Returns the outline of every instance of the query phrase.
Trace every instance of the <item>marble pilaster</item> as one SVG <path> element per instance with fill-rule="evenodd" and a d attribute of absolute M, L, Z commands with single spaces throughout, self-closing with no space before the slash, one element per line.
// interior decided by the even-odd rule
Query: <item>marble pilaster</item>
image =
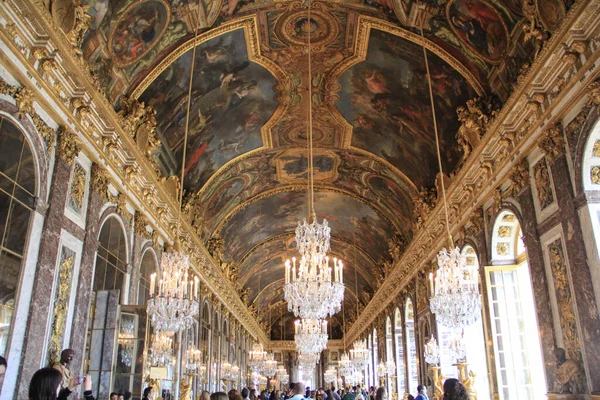
<path fill-rule="evenodd" d="M 527 255 L 530 272 L 531 281 L 536 283 L 533 285 L 534 300 L 545 370 L 546 382 L 554 382 L 555 378 L 555 359 L 554 352 L 555 348 L 552 313 L 550 306 L 550 299 L 541 243 L 537 230 L 537 223 L 534 203 L 531 186 L 527 186 L 517 197 L 521 208 L 521 226 L 523 233 L 523 238 L 527 251 Z"/>
<path fill-rule="evenodd" d="M 565 246 L 567 250 L 568 264 L 571 280 L 575 289 L 573 295 L 575 299 L 575 305 L 580 331 L 582 351 L 590 392 L 594 393 L 600 391 L 600 321 L 595 303 L 595 296 L 582 232 L 579 218 L 575 204 L 567 161 L 564 154 L 553 161 L 550 168 L 555 186 L 556 195 L 560 210 L 560 222 L 565 233 Z"/>
<path fill-rule="evenodd" d="M 78 284 L 73 321 L 73 326 L 77 329 L 73 329 L 70 340 L 71 346 L 77 353 L 73 362 L 73 370 L 82 372 L 84 371 L 85 345 L 88 323 L 94 270 L 95 259 L 98 246 L 98 237 L 100 226 L 100 220 L 99 218 L 102 202 L 99 194 L 91 190 L 87 211 L 87 218 L 86 229 L 81 260 L 80 273 Z"/>
<path fill-rule="evenodd" d="M 57 156 L 51 185 L 52 189 L 49 198 L 48 211 L 46 216 L 40 248 L 37 267 L 27 322 L 26 338 L 23 344 L 23 356 L 16 396 L 18 398 L 27 398 L 29 381 L 34 372 L 47 362 L 47 354 L 43 351 L 47 334 L 46 330 L 48 317 L 48 313 L 51 308 L 52 291 L 59 248 L 61 230 L 63 226 L 64 213 L 70 174 L 70 166 Z"/>

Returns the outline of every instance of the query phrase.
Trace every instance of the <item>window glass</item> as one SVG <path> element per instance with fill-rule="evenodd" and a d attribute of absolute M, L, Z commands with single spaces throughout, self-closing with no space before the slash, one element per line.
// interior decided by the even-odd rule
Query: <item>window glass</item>
<path fill-rule="evenodd" d="M 117 219 L 113 217 L 109 217 L 103 224 L 99 237 L 99 245 L 97 253 L 96 267 L 94 275 L 94 291 L 109 290 L 118 290 L 123 291 L 124 276 L 127 270 L 126 259 L 126 243 L 123 228 Z"/>
<path fill-rule="evenodd" d="M 2 152 L 0 159 L 0 272 L 0 331 L 0 354 L 7 356 L 10 333 L 14 322 L 13 317 L 14 310 L 24 258 L 31 216 L 35 198 L 34 194 L 36 185 L 35 172 L 32 154 L 29 146 L 21 131 L 12 122 L 0 116 L 0 148 Z"/>
<path fill-rule="evenodd" d="M 150 279 L 151 274 L 157 272 L 158 268 L 156 259 L 153 252 L 150 250 L 145 250 L 140 266 L 140 278 L 138 292 L 138 305 L 144 305 L 149 297 Z"/>

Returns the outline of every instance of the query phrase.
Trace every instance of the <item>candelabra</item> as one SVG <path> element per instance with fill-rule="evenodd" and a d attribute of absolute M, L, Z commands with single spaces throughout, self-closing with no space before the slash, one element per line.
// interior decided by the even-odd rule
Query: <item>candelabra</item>
<path fill-rule="evenodd" d="M 263 365 L 263 375 L 267 377 L 271 377 L 276 374 L 277 368 L 277 363 L 274 359 L 274 354 L 272 353 L 267 353 L 265 361 Z"/>
<path fill-rule="evenodd" d="M 175 333 L 191 327 L 194 322 L 194 318 L 199 312 L 198 294 L 199 284 L 198 276 L 188 280 L 189 256 L 182 251 L 164 252 L 161 259 L 162 278 L 158 282 L 158 290 L 155 294 L 156 278 L 156 273 L 151 274 L 150 291 L 150 297 L 147 302 L 147 312 L 156 331 Z"/>
<path fill-rule="evenodd" d="M 188 372 L 192 374 L 196 372 L 198 368 L 201 363 L 202 357 L 202 351 L 198 349 L 195 345 L 190 345 L 187 349 L 185 355 L 185 367 Z"/>
<path fill-rule="evenodd" d="M 327 321 L 312 319 L 303 319 L 295 321 L 295 337 L 294 337 L 297 350 L 301 353 L 319 353 L 326 348 L 328 338 L 327 329 Z"/>
<path fill-rule="evenodd" d="M 434 397 L 439 398 L 444 395 L 443 388 L 444 376 L 440 374 L 440 367 L 437 365 L 440 361 L 440 354 L 439 347 L 436 340 L 432 335 L 430 339 L 424 346 L 424 351 L 425 361 L 429 364 L 428 368 L 431 372 L 431 377 L 435 390 Z"/>
<path fill-rule="evenodd" d="M 249 353 L 249 358 L 248 363 L 250 367 L 254 369 L 255 372 L 261 371 L 266 361 L 267 354 L 264 350 L 262 344 L 258 343 L 253 343 L 252 349 Z"/>

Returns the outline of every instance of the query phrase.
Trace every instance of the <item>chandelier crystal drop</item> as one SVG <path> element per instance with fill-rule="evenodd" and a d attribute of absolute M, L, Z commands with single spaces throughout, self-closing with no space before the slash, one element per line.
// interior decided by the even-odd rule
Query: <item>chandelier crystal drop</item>
<path fill-rule="evenodd" d="M 361 371 L 367 366 L 369 357 L 369 349 L 368 351 L 366 340 L 355 341 L 352 349 L 350 350 L 350 354 L 352 361 L 353 366 L 358 370 Z"/>
<path fill-rule="evenodd" d="M 176 333 L 189 328 L 193 325 L 195 316 L 199 313 L 198 293 L 199 285 L 198 276 L 188 280 L 188 271 L 190 267 L 189 258 L 182 250 L 171 252 L 164 252 L 161 258 L 161 265 L 162 277 L 156 286 L 156 272 L 151 275 L 150 290 L 150 297 L 147 303 L 147 312 L 156 331 L 163 332 Z M 157 291 L 154 290 L 157 285 Z"/>
<path fill-rule="evenodd" d="M 295 232 L 296 241 L 300 255 L 308 258 L 313 255 L 316 256 L 325 257 L 330 249 L 330 236 L 331 230 L 326 219 L 324 219 L 322 224 L 319 224 L 315 218 L 310 225 L 304 218 L 303 223 L 299 222 Z"/>
<path fill-rule="evenodd" d="M 328 339 L 327 328 L 327 321 L 315 319 L 303 319 L 295 321 L 295 335 L 294 337 L 297 350 L 301 353 L 319 353 L 326 348 Z"/>
<path fill-rule="evenodd" d="M 448 250 L 444 248 L 438 254 L 438 270 L 434 279 L 430 273 L 430 288 L 433 295 L 430 300 L 431 311 L 436 314 L 436 320 L 444 326 L 452 329 L 463 328 L 472 324 L 478 320 L 481 314 L 481 296 L 479 290 L 477 268 L 468 266 L 465 258 L 461 253 L 459 247 Z"/>
<path fill-rule="evenodd" d="M 165 366 L 171 363 L 173 358 L 172 347 L 172 338 L 163 332 L 157 332 L 154 336 L 150 349 L 150 358 L 152 366 Z"/>

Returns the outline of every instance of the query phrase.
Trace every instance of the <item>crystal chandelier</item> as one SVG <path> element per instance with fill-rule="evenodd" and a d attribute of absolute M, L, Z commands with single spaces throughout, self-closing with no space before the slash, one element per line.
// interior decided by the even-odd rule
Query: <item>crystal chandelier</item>
<path fill-rule="evenodd" d="M 277 370 L 277 363 L 274 359 L 274 354 L 269 352 L 266 356 L 265 362 L 264 362 L 262 371 L 265 376 L 270 377 L 274 376 Z"/>
<path fill-rule="evenodd" d="M 394 361 L 392 360 L 390 360 L 385 363 L 386 374 L 389 376 L 395 376 L 396 374 L 396 365 Z"/>
<path fill-rule="evenodd" d="M 254 371 L 251 373 L 251 377 L 250 377 L 256 388 L 257 387 L 258 387 L 261 375 L 256 371 Z"/>
<path fill-rule="evenodd" d="M 429 364 L 434 365 L 434 366 L 438 364 L 440 360 L 440 356 L 439 347 L 436 340 L 432 335 L 430 339 L 424 346 L 424 353 L 425 361 Z"/>
<path fill-rule="evenodd" d="M 226 380 L 230 380 L 231 376 L 232 365 L 230 363 L 226 362 L 221 364 L 221 379 Z"/>
<path fill-rule="evenodd" d="M 278 380 L 284 385 L 288 384 L 289 382 L 289 375 L 287 371 L 283 365 L 279 365 L 277 369 L 276 375 Z"/>
<path fill-rule="evenodd" d="M 331 384 L 335 382 L 337 378 L 337 371 L 334 369 L 336 368 L 329 368 L 325 371 L 324 376 L 324 381 L 329 384 Z"/>
<path fill-rule="evenodd" d="M 172 338 L 163 332 L 157 332 L 154 336 L 150 349 L 150 361 L 153 366 L 165 366 L 171 363 L 173 358 L 172 349 Z"/>
<path fill-rule="evenodd" d="M 253 368 L 257 372 L 262 369 L 265 362 L 267 353 L 264 350 L 262 344 L 258 343 L 253 343 L 252 349 L 249 353 L 249 358 L 248 362 L 249 366 Z"/>
<path fill-rule="evenodd" d="M 198 349 L 195 345 L 192 345 L 187 348 L 185 355 L 185 367 L 188 371 L 192 372 L 197 370 L 197 369 L 201 363 L 202 355 L 202 351 Z"/>
<path fill-rule="evenodd" d="M 150 291 L 150 297 L 147 302 L 147 311 L 155 330 L 160 331 L 174 333 L 190 328 L 194 322 L 194 318 L 199 312 L 198 294 L 199 284 L 198 276 L 188 280 L 189 256 L 182 251 L 164 252 L 161 258 L 162 279 L 158 281 L 158 290 L 155 294 L 156 278 L 156 273 L 151 274 Z"/>
<path fill-rule="evenodd" d="M 303 369 L 304 372 L 309 374 L 313 372 L 317 362 L 318 362 L 319 354 L 309 353 L 310 354 L 300 353 L 298 357 L 298 362 L 299 366 Z"/>
<path fill-rule="evenodd" d="M 367 346 L 366 340 L 355 341 L 353 347 L 350 351 L 350 355 L 352 360 L 352 363 L 355 368 L 360 371 L 364 370 L 368 363 L 369 353 Z"/>
<path fill-rule="evenodd" d="M 377 369 L 377 376 L 380 378 L 384 378 L 386 375 L 387 371 L 385 363 L 384 363 L 380 361 L 378 364 Z"/>
<path fill-rule="evenodd" d="M 426 49 L 423 44 L 423 49 L 434 128 L 437 158 L 439 168 L 440 184 L 444 210 L 446 231 L 450 245 L 450 250 L 443 248 L 438 254 L 438 269 L 435 279 L 435 288 L 433 282 L 433 277 L 430 273 L 430 288 L 432 295 L 430 305 L 431 311 L 436 314 L 436 320 L 441 324 L 450 328 L 459 328 L 467 326 L 476 321 L 481 314 L 481 298 L 479 291 L 476 269 L 467 267 L 465 259 L 460 253 L 459 248 L 454 246 L 450 229 L 448 207 L 445 188 L 439 137 L 436 118 L 431 78 Z"/>
<path fill-rule="evenodd" d="M 351 381 L 353 385 L 358 385 L 356 384 L 362 383 L 363 377 L 363 373 L 360 371 L 355 371 L 351 374 L 350 378 L 350 382 Z"/>
<path fill-rule="evenodd" d="M 135 321 L 132 319 L 122 319 L 120 322 L 120 326 L 118 339 L 120 360 L 123 365 L 130 367 L 132 362 L 134 346 L 134 341 L 135 337 L 134 333 L 135 327 Z"/>
<path fill-rule="evenodd" d="M 230 377 L 232 381 L 236 381 L 238 380 L 240 371 L 240 367 L 235 364 L 233 364 L 231 368 Z"/>
<path fill-rule="evenodd" d="M 346 377 L 350 377 L 350 376 L 353 372 L 353 366 L 351 361 L 347 353 L 343 353 L 340 358 L 339 365 L 339 372 L 342 376 Z"/>
<path fill-rule="evenodd" d="M 319 353 L 326 348 L 328 339 L 327 328 L 327 321 L 314 319 L 303 319 L 295 321 L 295 335 L 294 337 L 297 350 L 301 353 Z"/>
<path fill-rule="evenodd" d="M 331 267 L 327 255 L 330 248 L 330 235 L 331 231 L 325 218 L 322 224 L 318 223 L 314 209 L 314 179 L 313 156 L 312 103 L 312 84 L 309 83 L 308 104 L 309 179 L 308 192 L 309 197 L 308 222 L 299 223 L 295 231 L 298 250 L 301 257 L 297 266 L 295 258 L 285 263 L 285 275 L 284 296 L 288 304 L 288 310 L 293 312 L 295 316 L 305 319 L 323 319 L 340 311 L 344 295 L 343 274 L 343 264 L 335 258 Z M 308 77 L 307 82 L 312 82 L 311 57 L 311 30 L 308 34 Z M 308 5 L 308 20 L 311 20 L 311 4 L 309 0 Z"/>
<path fill-rule="evenodd" d="M 460 252 L 459 247 L 448 250 L 444 248 L 438 254 L 438 269 L 434 282 L 433 274 L 430 274 L 430 288 L 433 294 L 430 300 L 431 311 L 436 314 L 436 320 L 444 326 L 451 328 L 462 328 L 472 324 L 478 320 L 481 314 L 481 297 L 479 291 L 477 268 L 467 266 L 465 257 Z"/>

